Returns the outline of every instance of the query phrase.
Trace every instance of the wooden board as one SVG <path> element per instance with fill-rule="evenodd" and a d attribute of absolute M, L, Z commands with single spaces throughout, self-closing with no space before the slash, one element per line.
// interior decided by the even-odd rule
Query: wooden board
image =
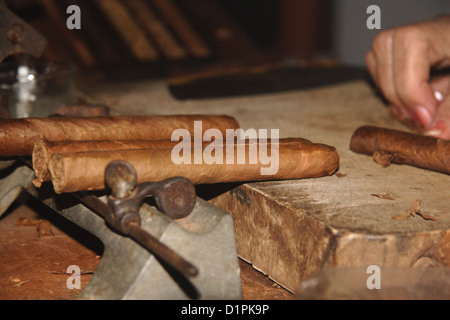
<path fill-rule="evenodd" d="M 89 283 L 101 259 L 103 252 L 103 245 L 98 239 L 59 215 L 54 215 L 50 209 L 35 201 L 29 201 L 24 204 L 12 206 L 6 215 L 0 219 L 0 265 L 2 272 L 0 276 L 0 300 L 66 300 L 75 299 Z M 251 265 L 239 258 L 243 296 L 243 300 L 288 300 L 293 298 L 292 294 L 269 279 L 261 273 L 254 270 Z M 81 270 L 80 289 L 68 289 L 67 282 L 70 275 L 66 273 L 69 265 L 78 265 Z"/>
<path fill-rule="evenodd" d="M 367 83 L 361 81 L 302 91 L 224 99 L 211 99 L 199 101 L 177 101 L 171 97 L 164 82 L 145 82 L 110 85 L 85 91 L 89 96 L 123 114 L 190 114 L 199 113 L 226 114 L 236 117 L 244 129 L 280 129 L 280 137 L 300 137 L 335 146 L 341 157 L 339 173 L 345 175 L 293 181 L 278 181 L 242 184 L 236 188 L 217 194 L 210 199 L 212 203 L 228 211 L 234 217 L 238 250 L 240 257 L 281 285 L 294 293 L 302 280 L 324 269 L 341 266 L 368 266 L 373 264 L 389 267 L 407 267 L 421 265 L 450 266 L 450 176 L 407 166 L 398 165 L 382 168 L 369 157 L 353 153 L 349 149 L 350 138 L 355 129 L 362 125 L 371 125 L 408 130 L 390 117 L 384 105 Z M 406 211 L 417 198 L 421 199 L 422 211 L 439 219 L 439 221 L 428 221 L 415 216 L 405 220 L 394 220 L 393 217 Z M 394 200 L 383 199 L 373 195 L 386 195 Z"/>

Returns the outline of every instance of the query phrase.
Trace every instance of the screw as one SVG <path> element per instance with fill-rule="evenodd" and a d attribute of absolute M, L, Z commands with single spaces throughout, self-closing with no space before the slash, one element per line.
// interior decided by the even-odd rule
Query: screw
<path fill-rule="evenodd" d="M 112 192 L 112 196 L 117 199 L 124 199 L 130 197 L 136 187 L 137 183 L 137 174 L 133 166 L 129 163 L 125 161 L 117 160 L 112 162 L 106 167 L 105 172 L 105 181 L 106 185 L 110 188 Z"/>
<path fill-rule="evenodd" d="M 16 44 L 20 43 L 21 42 L 23 37 L 24 29 L 22 25 L 17 23 L 15 23 L 11 25 L 8 30 L 8 38 L 11 43 Z"/>

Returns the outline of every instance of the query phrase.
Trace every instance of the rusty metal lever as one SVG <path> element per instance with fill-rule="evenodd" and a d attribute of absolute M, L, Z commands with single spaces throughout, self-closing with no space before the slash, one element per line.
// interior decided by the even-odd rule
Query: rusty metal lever
<path fill-rule="evenodd" d="M 153 182 L 137 185 L 137 175 L 132 165 L 125 161 L 118 160 L 109 164 L 105 171 L 105 183 L 111 189 L 112 193 L 108 198 L 107 204 L 94 196 L 83 193 L 78 193 L 77 197 L 86 205 L 95 211 L 103 215 L 104 219 L 114 228 L 118 231 L 131 237 L 147 249 L 180 272 L 190 277 L 198 275 L 197 268 L 174 251 L 165 245 L 141 227 L 141 222 L 139 210 L 145 198 L 152 195 L 155 199 L 159 209 L 173 219 L 186 217 L 194 208 L 196 197 L 195 188 L 189 180 L 181 177 L 175 177 L 159 182 Z"/>

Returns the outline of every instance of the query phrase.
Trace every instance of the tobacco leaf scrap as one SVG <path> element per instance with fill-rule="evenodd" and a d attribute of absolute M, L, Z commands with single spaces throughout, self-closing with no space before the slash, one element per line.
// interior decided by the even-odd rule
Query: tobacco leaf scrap
<path fill-rule="evenodd" d="M 384 194 L 370 194 L 373 196 L 377 197 L 381 199 L 390 200 L 394 200 L 396 199 L 386 194 L 382 195 Z"/>
<path fill-rule="evenodd" d="M 391 153 L 387 151 L 383 150 L 378 150 L 373 153 L 373 158 L 375 161 L 375 162 L 379 164 L 384 168 L 388 167 L 391 164 L 394 157 L 395 156 Z"/>
<path fill-rule="evenodd" d="M 54 236 L 54 234 L 51 227 L 52 226 L 50 221 L 46 220 L 37 219 L 19 218 L 16 225 L 19 226 L 36 226 L 36 230 L 39 238 L 45 236 Z"/>
<path fill-rule="evenodd" d="M 48 271 L 52 274 L 59 275 L 69 275 L 73 274 L 66 271 L 62 270 L 60 271 Z M 76 275 L 83 275 L 94 274 L 94 271 L 88 270 L 80 270 L 80 273 Z"/>
<path fill-rule="evenodd" d="M 23 285 L 24 284 L 25 284 L 29 282 L 29 280 L 25 281 L 22 281 L 14 285 L 15 288 L 17 288 Z"/>
<path fill-rule="evenodd" d="M 375 162 L 382 166 L 384 168 L 388 167 L 390 164 L 395 163 L 404 163 L 405 159 L 403 155 L 402 154 L 398 152 L 394 152 L 383 150 L 376 150 L 372 155 Z"/>
<path fill-rule="evenodd" d="M 410 217 L 414 217 L 417 215 L 421 216 L 423 219 L 428 220 L 434 221 L 438 221 L 440 220 L 430 215 L 426 214 L 421 211 L 421 200 L 419 199 L 415 199 L 412 205 L 407 211 L 403 213 L 393 217 L 392 219 L 399 220 L 404 220 Z"/>
<path fill-rule="evenodd" d="M 439 221 L 439 219 L 430 215 L 424 214 L 423 212 L 419 211 L 417 212 L 415 212 L 419 215 L 424 219 L 426 220 Z"/>

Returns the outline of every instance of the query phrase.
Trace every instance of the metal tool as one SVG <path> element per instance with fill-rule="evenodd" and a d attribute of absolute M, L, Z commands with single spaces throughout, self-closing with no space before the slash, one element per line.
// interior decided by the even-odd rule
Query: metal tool
<path fill-rule="evenodd" d="M 192 212 L 196 199 L 195 188 L 189 180 L 182 177 L 170 178 L 161 182 L 150 182 L 137 186 L 137 175 L 133 166 L 124 160 L 117 160 L 109 164 L 105 171 L 105 180 L 108 187 L 112 190 L 112 194 L 108 197 L 108 204 L 106 205 L 96 197 L 83 194 L 75 194 L 81 201 L 103 216 L 108 223 L 119 232 L 130 236 L 153 253 L 180 272 L 188 276 L 196 276 L 198 272 L 197 268 L 176 253 L 147 232 L 141 228 L 141 221 L 139 211 L 145 198 L 149 196 L 154 196 L 160 210 L 172 218 L 184 218 Z"/>
<path fill-rule="evenodd" d="M 50 185 L 43 185 L 39 190 L 31 183 L 35 177 L 32 169 L 22 161 L 17 161 L 1 172 L 0 187 L 0 217 L 18 197 L 22 192 L 26 192 L 39 200 L 67 219 L 96 236 L 105 245 L 102 257 L 89 284 L 80 294 L 79 299 L 152 299 L 161 300 L 206 299 L 210 300 L 221 299 L 242 299 L 242 291 L 237 251 L 232 217 L 226 212 L 197 197 L 193 205 L 190 191 L 186 192 L 187 198 L 181 201 L 179 197 L 174 196 L 179 189 L 184 194 L 183 180 L 175 179 L 147 186 L 143 185 L 129 188 L 134 184 L 119 179 L 115 182 L 109 182 L 114 187 L 111 195 L 92 193 L 56 195 Z M 93 207 L 104 213 L 111 209 L 111 201 L 115 202 L 118 197 L 118 203 L 125 204 L 128 208 L 123 212 L 130 212 L 128 200 L 134 199 L 134 206 L 138 206 L 140 225 L 130 222 L 125 230 L 130 236 L 125 235 L 111 225 L 121 219 L 108 222 Z M 188 258 L 188 268 L 184 268 L 182 263 L 168 263 L 166 253 L 156 252 L 161 245 L 170 249 L 170 253 L 183 261 Z M 153 195 L 158 205 L 154 205 L 144 195 Z M 181 214 L 182 218 L 174 219 L 168 216 L 175 212 Z M 169 209 L 173 205 L 177 208 L 187 208 L 184 212 Z M 152 239 L 150 244 L 143 241 L 137 233 L 145 238 Z M 169 215 L 160 211 L 157 207 L 167 211 Z M 198 272 L 195 276 L 190 276 L 195 273 L 190 265 Z M 121 168 L 117 166 L 112 172 Z"/>
<path fill-rule="evenodd" d="M 17 53 L 26 53 L 39 58 L 43 53 L 47 45 L 47 40 L 41 35 L 8 9 L 4 0 L 0 0 L 0 30 L 5 31 L 0 34 L 0 62 L 10 55 Z"/>

